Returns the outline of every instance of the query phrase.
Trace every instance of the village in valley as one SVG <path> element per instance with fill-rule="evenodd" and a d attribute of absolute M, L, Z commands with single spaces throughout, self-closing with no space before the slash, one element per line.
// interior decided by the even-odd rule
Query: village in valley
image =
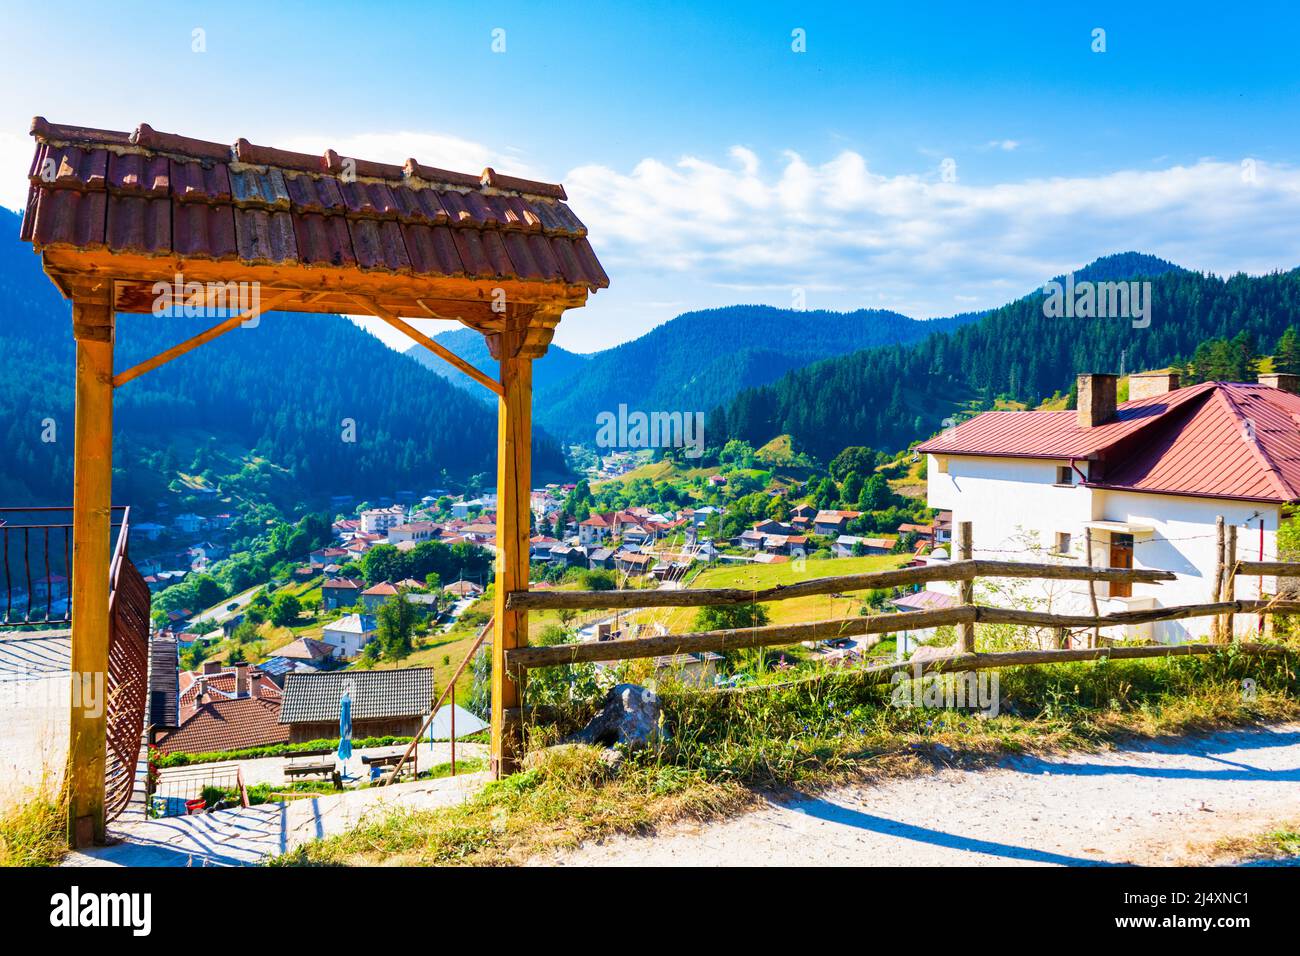
<path fill-rule="evenodd" d="M 1300 171 L 1293 11 L 1045 5 L 1001 16 L 969 5 L 659 7 L 406 4 L 382 11 L 326 1 L 309 21 L 276 5 L 176 5 L 118 18 L 75 0 L 66 9 L 14 8 L 0 140 L 0 436 L 0 869 L 13 922 L 193 940 L 197 907 L 287 898 L 340 899 L 275 927 L 291 943 L 393 936 L 466 895 L 478 868 L 516 867 L 530 905 L 589 898 L 567 874 L 621 867 L 891 867 L 874 898 L 943 899 L 948 922 L 979 935 L 1016 900 L 1049 896 L 1068 907 L 1018 907 L 1016 942 L 1035 946 L 1102 928 L 1238 929 L 1290 898 L 1265 874 L 1300 863 Z M 662 897 L 662 882 L 618 875 L 619 900 Z M 369 903 L 430 899 L 405 920 Z"/>

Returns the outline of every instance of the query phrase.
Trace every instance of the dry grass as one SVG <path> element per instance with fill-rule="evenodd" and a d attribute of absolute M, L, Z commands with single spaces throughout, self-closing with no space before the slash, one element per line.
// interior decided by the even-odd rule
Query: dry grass
<path fill-rule="evenodd" d="M 61 791 L 54 782 L 54 776 L 47 773 L 39 786 L 0 812 L 0 866 L 11 867 L 53 866 L 59 862 L 67 851 L 66 822 L 66 803 Z"/>
<path fill-rule="evenodd" d="M 1229 838 L 1219 841 L 1209 850 L 1207 862 L 1238 865 L 1246 863 L 1300 865 L 1300 819 L 1291 825 L 1246 838 L 1240 837 Z"/>
<path fill-rule="evenodd" d="M 765 793 L 814 792 L 843 783 L 919 772 L 936 760 L 974 768 L 1010 754 L 1099 749 L 1127 739 L 1157 737 L 1300 718 L 1300 685 L 1293 660 L 1268 661 L 1227 653 L 1208 659 L 1184 658 L 1126 662 L 1096 662 L 1007 670 L 1000 675 L 1004 712 L 991 718 L 950 710 L 890 707 L 887 688 L 865 684 L 851 672 L 832 672 L 820 681 L 753 693 L 727 694 L 661 686 L 666 738 L 656 749 L 626 756 L 616 772 L 609 769 L 594 748 L 565 746 L 535 752 L 533 768 L 491 786 L 458 808 L 375 817 L 356 831 L 306 846 L 278 862 L 298 865 L 516 863 L 535 855 L 618 834 L 643 833 L 684 818 L 707 819 L 739 812 Z M 1243 698 L 1240 679 L 1248 675 L 1258 680 L 1254 699 Z M 561 735 L 553 729 L 533 738 L 548 743 Z"/>

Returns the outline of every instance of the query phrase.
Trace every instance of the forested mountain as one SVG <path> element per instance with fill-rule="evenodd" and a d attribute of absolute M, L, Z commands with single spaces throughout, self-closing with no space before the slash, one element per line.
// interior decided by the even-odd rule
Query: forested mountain
<path fill-rule="evenodd" d="M 591 442 L 598 412 L 616 410 L 621 402 L 636 411 L 706 411 L 730 398 L 742 389 L 771 382 L 787 371 L 824 358 L 872 346 L 916 341 L 938 329 L 952 330 L 978 317 L 972 314 L 922 322 L 894 312 L 868 309 L 847 313 L 780 309 L 766 306 L 742 305 L 684 313 L 631 342 L 594 354 L 575 375 L 536 388 L 535 419 L 561 438 Z M 538 373 L 550 357 L 537 364 Z"/>
<path fill-rule="evenodd" d="M 494 379 L 498 377 L 498 363 L 490 355 L 484 336 L 475 330 L 463 327 L 446 331 L 434 336 L 435 341 L 447 348 Z M 588 356 L 570 352 L 552 343 L 544 360 L 533 362 L 534 391 L 542 389 L 569 378 L 587 365 Z M 414 344 L 405 353 L 454 385 L 491 404 L 495 404 L 495 398 L 467 376 L 420 345 Z"/>
<path fill-rule="evenodd" d="M 405 489 L 423 491 L 446 480 L 494 473 L 497 414 L 340 316 L 269 313 L 253 328 L 240 328 L 124 386 L 116 393 L 114 501 L 150 506 L 171 492 L 184 508 L 196 494 L 269 500 L 287 509 L 346 493 L 362 499 Z M 0 474 L 0 505 L 71 503 L 74 355 L 69 305 L 45 276 L 30 246 L 17 240 L 18 216 L 0 209 L 0 344 L 7 366 L 0 380 L 0 434 L 7 456 Z M 213 324 L 215 320 L 123 315 L 118 318 L 116 367 L 121 370 Z M 562 474 L 563 461 L 556 442 L 539 433 L 533 455 L 536 473 Z M 349 421 L 354 422 L 355 441 L 346 441 Z"/>
<path fill-rule="evenodd" d="M 1153 277 L 1150 326 L 1139 329 L 1127 318 L 1046 318 L 1041 291 L 990 312 L 977 322 L 951 332 L 939 332 L 916 344 L 866 350 L 796 370 L 768 386 L 744 391 L 709 416 L 706 432 L 710 447 L 736 436 L 760 445 L 775 435 L 789 433 L 809 452 L 826 460 L 851 444 L 897 449 L 934 432 L 961 401 L 991 402 L 1001 396 L 1034 404 L 1066 388 L 1078 372 L 1136 370 L 1187 361 L 1203 340 L 1248 334 L 1260 348 L 1271 348 L 1285 329 L 1300 320 L 1300 270 L 1254 277 L 1239 274 L 1228 279 L 1176 269 Z M 1133 276 L 1103 259 L 1094 273 L 1111 280 Z M 1075 278 L 1090 277 L 1082 269 Z"/>

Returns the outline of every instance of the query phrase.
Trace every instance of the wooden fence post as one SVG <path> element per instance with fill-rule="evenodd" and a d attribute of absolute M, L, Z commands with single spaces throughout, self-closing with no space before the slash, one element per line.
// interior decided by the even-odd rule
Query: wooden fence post
<path fill-rule="evenodd" d="M 1224 600 L 1229 601 L 1235 600 L 1235 590 L 1237 551 L 1237 537 L 1238 529 L 1235 524 L 1227 527 L 1227 534 L 1225 556 L 1225 591 Z M 1235 640 L 1235 614 L 1230 611 L 1225 616 L 1224 642 L 1229 643 Z"/>
<path fill-rule="evenodd" d="M 1216 566 L 1214 584 L 1210 599 L 1210 603 L 1217 603 L 1222 599 L 1224 580 L 1225 529 L 1223 515 L 1218 515 L 1216 519 Z M 1211 641 L 1219 640 L 1221 627 L 1220 618 L 1216 616 L 1211 621 Z"/>
<path fill-rule="evenodd" d="M 1091 608 L 1094 617 L 1100 617 L 1099 606 L 1096 593 L 1096 582 L 1090 580 L 1088 584 Z M 1087 567 L 1093 567 L 1092 538 L 1091 528 L 1085 528 L 1085 546 Z M 1100 626 L 1094 626 L 1090 644 L 1091 649 L 1100 646 Z"/>
<path fill-rule="evenodd" d="M 960 521 L 958 525 L 958 560 L 973 560 L 973 541 L 972 524 L 968 521 Z M 962 652 L 973 652 L 975 647 L 974 622 L 965 622 L 958 625 L 958 649 Z M 974 578 L 960 582 L 960 604 L 969 606 L 974 604 Z"/>

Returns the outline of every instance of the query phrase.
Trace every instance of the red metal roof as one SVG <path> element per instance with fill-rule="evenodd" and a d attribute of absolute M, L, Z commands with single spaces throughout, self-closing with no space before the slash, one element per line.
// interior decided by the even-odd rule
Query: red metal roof
<path fill-rule="evenodd" d="M 1076 458 L 1093 460 L 1088 486 L 1122 490 L 1280 502 L 1300 502 L 1300 396 L 1263 385 L 1212 382 L 1120 405 L 1115 420 L 1092 428 L 1078 427 L 1076 412 L 987 412 L 919 446 L 922 453 L 997 457 Z"/>
<path fill-rule="evenodd" d="M 566 205 L 564 187 L 500 175 L 488 168 L 479 176 L 449 172 L 408 160 L 404 166 L 341 158 L 332 149 L 317 157 L 238 141 L 231 147 L 156 131 L 144 123 L 131 133 L 57 125 L 38 117 L 31 124 L 37 147 L 29 175 L 30 190 L 21 236 L 37 245 L 219 260 L 236 259 L 252 264 L 298 264 L 447 277 L 549 281 L 604 289 L 609 280 L 591 248 L 585 227 Z"/>

